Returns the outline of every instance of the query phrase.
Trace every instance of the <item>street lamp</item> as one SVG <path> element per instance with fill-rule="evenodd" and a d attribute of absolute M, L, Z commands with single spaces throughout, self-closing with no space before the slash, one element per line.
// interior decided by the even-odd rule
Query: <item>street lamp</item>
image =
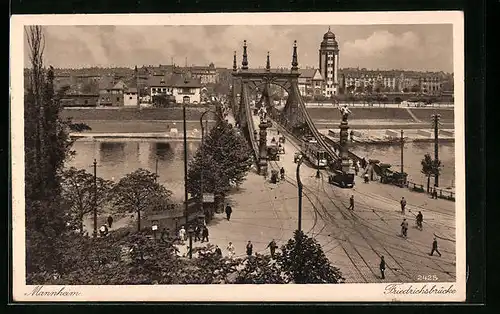
<path fill-rule="evenodd" d="M 189 258 L 192 259 L 192 239 L 194 231 L 191 226 L 190 225 L 187 231 L 189 236 L 189 250 L 188 255 L 189 253 Z"/>
<path fill-rule="evenodd" d="M 303 186 L 300 177 L 300 167 L 303 161 L 303 157 L 301 156 L 299 160 L 297 162 L 296 174 L 296 178 L 298 190 L 298 230 L 301 231 L 302 210 L 302 192 Z"/>

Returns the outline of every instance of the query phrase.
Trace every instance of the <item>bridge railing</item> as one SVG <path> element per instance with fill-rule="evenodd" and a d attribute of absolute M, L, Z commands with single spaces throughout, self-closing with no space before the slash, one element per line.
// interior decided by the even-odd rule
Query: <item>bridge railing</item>
<path fill-rule="evenodd" d="M 455 201 L 455 193 L 456 192 L 445 189 L 437 188 L 432 187 L 429 192 L 427 192 L 423 184 L 417 183 L 411 181 L 407 181 L 407 183 L 406 187 L 411 190 L 417 192 L 423 193 L 432 194 L 433 190 L 436 190 L 438 199 L 439 198 L 454 201 Z"/>
<path fill-rule="evenodd" d="M 248 132 L 247 137 L 251 144 L 256 162 L 258 162 L 259 156 L 259 147 L 254 137 L 255 128 L 253 116 L 251 109 L 249 98 L 249 96 L 245 88 L 242 93 L 241 97 L 243 97 L 243 101 L 244 103 L 247 122 L 247 128 Z"/>

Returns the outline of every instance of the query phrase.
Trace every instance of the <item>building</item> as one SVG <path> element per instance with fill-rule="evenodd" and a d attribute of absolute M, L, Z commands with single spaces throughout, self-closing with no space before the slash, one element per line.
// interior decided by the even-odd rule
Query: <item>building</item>
<path fill-rule="evenodd" d="M 124 90 L 124 106 L 127 107 L 137 107 L 138 105 L 138 93 L 137 88 L 133 87 L 128 87 L 128 88 Z"/>
<path fill-rule="evenodd" d="M 127 88 L 123 81 L 118 81 L 117 83 L 113 84 L 115 82 L 108 77 L 104 77 L 100 82 L 99 87 L 99 105 L 109 107 L 120 107 L 124 105 L 124 90 Z"/>
<path fill-rule="evenodd" d="M 75 94 L 71 93 L 73 94 L 65 94 L 61 99 L 61 103 L 63 107 L 97 107 L 99 100 L 100 95 L 96 93 L 96 94 L 91 93 L 89 94 L 81 93 Z"/>
<path fill-rule="evenodd" d="M 208 67 L 206 66 L 193 66 L 188 69 L 188 71 L 191 77 L 196 78 L 200 80 L 201 84 L 214 84 L 218 82 L 218 73 L 213 63 L 210 63 Z"/>
<path fill-rule="evenodd" d="M 159 95 L 172 95 L 172 90 L 169 85 L 168 87 L 167 84 L 167 80 L 169 76 L 163 75 L 154 75 L 156 76 L 151 76 L 148 81 L 149 95 L 152 97 Z"/>
<path fill-rule="evenodd" d="M 339 53 L 338 44 L 335 38 L 335 34 L 329 28 L 327 33 L 324 34 L 323 39 L 320 45 L 319 54 L 319 69 L 320 73 L 324 80 L 324 94 L 326 97 L 330 97 L 333 95 L 337 95 L 339 91 L 339 79 L 338 75 L 339 63 Z"/>
<path fill-rule="evenodd" d="M 311 97 L 320 96 L 324 95 L 324 80 L 321 74 L 319 69 L 309 68 L 304 69 L 299 69 L 300 75 L 298 79 L 298 85 L 301 96 Z"/>
<path fill-rule="evenodd" d="M 202 85 L 200 79 L 196 78 L 191 78 L 178 76 L 174 76 L 168 86 L 172 90 L 172 94 L 175 98 L 176 103 L 192 103 L 196 104 L 201 102 L 201 89 Z"/>

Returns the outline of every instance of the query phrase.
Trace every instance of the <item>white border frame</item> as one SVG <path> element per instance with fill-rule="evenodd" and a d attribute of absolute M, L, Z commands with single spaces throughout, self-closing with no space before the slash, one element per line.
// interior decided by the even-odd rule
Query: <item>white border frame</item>
<path fill-rule="evenodd" d="M 409 301 L 413 302 L 432 301 L 465 301 L 466 281 L 465 208 L 465 153 L 464 86 L 464 26 L 463 11 L 432 11 L 428 12 L 296 13 L 249 13 L 177 14 L 56 15 L 14 15 L 11 19 L 10 71 L 11 87 L 11 102 L 12 202 L 13 300 L 18 301 L 155 301 L 244 301 L 277 302 L 281 301 L 302 302 L 340 301 L 345 302 Z M 453 24 L 454 91 L 455 95 L 455 152 L 456 192 L 456 283 L 409 283 L 401 284 L 401 288 L 418 290 L 425 285 L 429 288 L 433 285 L 446 288 L 451 284 L 457 292 L 444 295 L 414 294 L 389 295 L 384 293 L 387 284 L 290 285 L 233 285 L 111 286 L 44 286 L 43 290 L 70 292 L 77 292 L 77 296 L 57 296 L 49 297 L 28 295 L 37 287 L 25 285 L 25 248 L 24 151 L 23 74 L 24 62 L 23 57 L 24 25 L 271 25 L 330 25 L 334 21 L 336 25 L 410 24 Z"/>

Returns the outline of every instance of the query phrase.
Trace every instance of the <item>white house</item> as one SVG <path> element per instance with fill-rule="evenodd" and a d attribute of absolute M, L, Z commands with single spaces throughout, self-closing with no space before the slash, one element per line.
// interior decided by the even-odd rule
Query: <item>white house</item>
<path fill-rule="evenodd" d="M 124 106 L 127 107 L 137 107 L 138 103 L 138 95 L 137 88 L 127 88 L 124 92 Z"/>
<path fill-rule="evenodd" d="M 199 79 L 177 77 L 176 79 L 173 79 L 171 84 L 168 84 L 172 91 L 172 95 L 175 97 L 176 103 L 190 103 L 199 104 L 201 101 L 201 83 Z"/>

